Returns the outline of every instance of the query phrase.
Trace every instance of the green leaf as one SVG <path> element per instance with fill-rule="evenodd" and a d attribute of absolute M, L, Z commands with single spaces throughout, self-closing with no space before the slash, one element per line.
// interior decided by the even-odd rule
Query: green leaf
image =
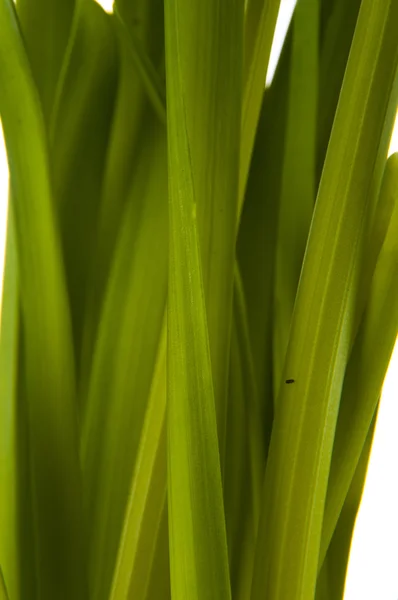
<path fill-rule="evenodd" d="M 16 424 L 17 418 L 16 412 L 17 408 L 16 395 L 17 382 L 19 315 L 19 304 L 17 274 L 17 262 L 15 242 L 15 234 L 10 210 L 7 229 L 3 293 L 1 305 L 0 330 L 0 459 L 0 563 L 5 574 L 12 597 L 18 600 L 20 596 L 19 548 L 17 534 L 18 529 L 17 490 L 18 473 Z"/>
<path fill-rule="evenodd" d="M 370 207 L 374 172 L 378 169 L 379 147 L 387 127 L 386 118 L 389 109 L 390 93 L 395 94 L 394 82 L 398 58 L 396 31 L 398 24 L 398 3 L 390 0 L 363 0 L 334 124 L 319 190 L 297 294 L 283 379 L 294 383 L 282 386 L 275 418 L 265 478 L 263 515 L 261 520 L 251 600 L 257 600 L 267 594 L 270 600 L 312 598 L 315 592 L 323 513 L 335 426 L 346 364 L 352 341 L 357 280 L 360 268 L 360 249 L 364 234 L 367 211 Z"/>
<path fill-rule="evenodd" d="M 319 78 L 319 94 L 317 128 L 318 146 L 317 181 L 319 181 L 323 166 L 341 88 L 360 6 L 362 0 L 334 0 L 328 3 L 331 7 L 329 16 L 326 21 L 321 41 L 319 61 L 320 65 Z"/>
<path fill-rule="evenodd" d="M 357 465 L 378 403 L 385 375 L 395 342 L 398 330 L 398 309 L 396 299 L 398 295 L 398 153 L 390 157 L 387 180 L 382 192 L 387 195 L 394 194 L 394 207 L 390 222 L 375 270 L 365 313 L 354 344 L 345 376 L 331 465 L 322 534 L 320 557 L 321 564 L 326 552 Z M 379 199 L 382 205 L 387 202 L 383 199 Z"/>
<path fill-rule="evenodd" d="M 257 388 L 262 408 L 262 420 L 267 439 L 269 438 L 272 424 L 273 400 L 272 377 L 272 346 L 274 273 L 278 211 L 282 176 L 282 167 L 286 121 L 291 42 L 290 34 L 282 51 L 281 58 L 271 87 L 265 90 L 262 108 L 259 122 L 239 229 L 237 244 L 237 257 L 240 268 L 245 294 L 250 342 L 252 349 Z"/>
<path fill-rule="evenodd" d="M 239 100 L 234 84 L 237 66 L 232 60 L 235 49 L 227 44 L 239 23 L 239 3 L 215 2 L 196 3 L 188 8 L 184 3 L 167 0 L 165 5 L 169 180 L 169 284 L 168 307 L 168 491 L 171 585 L 173 599 L 231 598 L 221 479 L 212 375 L 210 331 L 214 334 L 219 328 L 213 360 L 221 358 L 221 349 L 228 359 L 229 336 L 214 320 L 216 314 L 229 327 L 224 315 L 228 307 L 229 286 L 225 271 L 232 269 L 233 249 L 222 239 L 215 239 L 212 248 L 208 231 L 211 226 L 218 232 L 218 221 L 222 219 L 228 237 L 235 231 L 236 215 L 231 208 L 223 206 L 226 200 L 234 206 L 233 175 L 230 171 L 236 149 L 227 145 L 238 114 Z M 212 294 L 207 307 L 211 317 L 208 331 L 205 298 L 205 290 Z M 214 369 L 217 391 L 224 383 L 224 376 Z M 214 177 L 221 165 L 225 166 L 226 179 Z M 203 112 L 195 111 L 199 98 L 203 99 Z M 223 285 L 211 278 L 221 274 L 224 280 Z M 194 62 L 199 50 L 204 53 L 201 61 Z M 227 91 L 230 92 L 228 102 L 223 104 Z M 224 214 L 216 212 L 224 207 Z M 213 133 L 212 124 L 218 127 Z"/>
<path fill-rule="evenodd" d="M 133 59 L 130 42 L 112 17 L 119 41 L 120 69 L 116 101 L 105 165 L 99 211 L 97 244 L 88 286 L 89 295 L 84 326 L 82 368 L 83 373 L 89 370 L 105 291 L 113 259 L 121 224 L 130 190 L 137 173 L 137 163 L 147 135 L 147 120 L 152 118 L 153 108 L 148 105 L 147 96 L 142 77 Z M 129 37 L 134 37 L 145 55 L 145 61 L 150 63 L 164 79 L 164 47 L 163 6 L 161 0 L 137 0 L 133 3 L 119 0 L 115 6 L 128 31 Z M 81 395 L 87 395 L 84 388 Z"/>
<path fill-rule="evenodd" d="M 35 541 L 37 553 L 37 573 L 38 589 L 42 600 L 74 598 L 86 598 L 83 522 L 73 358 L 70 323 L 59 238 L 54 215 L 46 134 L 38 95 L 32 79 L 13 4 L 10 0 L 1 0 L 0 5 L 0 29 L 2 33 L 0 48 L 0 108 L 8 157 L 15 224 L 19 282 L 22 306 L 25 353 L 25 383 L 29 431 L 29 447 L 32 482 Z"/>
<path fill-rule="evenodd" d="M 107 598 L 112 580 L 128 497 L 151 385 L 165 309 L 167 289 L 168 226 L 166 137 L 164 129 L 154 114 L 146 122 L 147 130 L 136 164 L 136 173 L 128 200 L 111 270 L 95 346 L 82 434 L 82 456 L 90 521 L 91 557 L 90 565 L 91 581 L 97 598 Z"/>
<path fill-rule="evenodd" d="M 316 600 L 343 600 L 345 582 L 353 532 L 362 496 L 366 476 L 376 420 L 376 413 L 375 413 L 370 427 L 346 498 L 338 519 L 330 545 L 318 577 Z"/>
<path fill-rule="evenodd" d="M 247 311 L 242 281 L 238 268 L 235 268 L 233 323 L 231 346 L 230 383 L 229 395 L 226 464 L 224 491 L 228 547 L 230 554 L 231 583 L 233 596 L 239 598 L 247 598 L 250 591 L 255 545 L 260 509 L 261 490 L 268 442 L 265 433 L 261 417 L 261 406 L 256 383 L 252 351 L 249 338 Z"/>
<path fill-rule="evenodd" d="M 316 195 L 316 119 L 318 99 L 318 48 L 319 26 L 319 0 L 299 0 L 293 18 L 293 36 L 290 69 L 288 113 L 284 148 L 282 186 L 279 207 L 274 288 L 274 334 L 273 339 L 274 395 L 276 399 L 281 385 L 281 379 L 297 288 Z"/>
<path fill-rule="evenodd" d="M 192 172 L 194 196 L 197 209 L 198 228 L 209 338 L 221 457 L 223 463 L 225 436 L 229 349 L 231 323 L 237 215 L 239 164 L 243 45 L 243 0 L 217 0 L 195 1 L 189 5 L 178 0 L 175 9 L 178 14 L 175 27 L 168 39 L 178 36 L 177 54 L 167 73 L 169 79 L 178 67 L 181 73 L 178 93 L 183 95 L 183 108 L 185 116 Z"/>
<path fill-rule="evenodd" d="M 244 81 L 244 92 L 242 114 L 242 129 L 240 149 L 239 197 L 239 216 L 241 213 L 256 131 L 261 108 L 266 76 L 275 28 L 281 0 L 249 0 L 246 11 L 245 26 L 245 58 Z"/>
<path fill-rule="evenodd" d="M 119 600 L 139 598 L 147 599 L 153 563 L 158 543 L 160 530 L 166 506 L 167 463 L 166 420 L 166 327 L 164 323 L 160 345 L 143 427 L 129 497 L 113 580 L 112 589 L 109 600 Z"/>

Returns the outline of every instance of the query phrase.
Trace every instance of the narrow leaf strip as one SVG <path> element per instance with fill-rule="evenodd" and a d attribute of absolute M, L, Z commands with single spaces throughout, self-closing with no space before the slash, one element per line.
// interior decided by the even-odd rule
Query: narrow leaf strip
<path fill-rule="evenodd" d="M 319 26 L 319 0 L 300 0 L 295 10 L 293 21 L 293 35 L 289 89 L 289 99 L 283 168 L 282 186 L 279 210 L 275 274 L 274 303 L 274 336 L 273 341 L 274 393 L 275 399 L 281 384 L 281 378 L 286 352 L 295 298 L 316 195 L 316 119 L 318 99 L 318 48 Z"/>
<path fill-rule="evenodd" d="M 380 397 L 383 382 L 398 331 L 398 186 L 395 185 L 395 205 L 386 237 L 379 256 L 364 317 L 350 357 L 345 377 L 333 451 L 322 534 L 320 563 L 324 558 L 361 454 L 362 448 Z M 394 160 L 395 182 L 398 184 L 398 154 L 391 156 Z"/>
<path fill-rule="evenodd" d="M 0 0 L 0 7 L 0 113 L 2 118 L 8 156 L 16 235 L 19 280 L 22 305 L 26 359 L 26 394 L 29 423 L 30 456 L 32 473 L 34 528 L 38 561 L 37 580 L 40 600 L 68 599 L 80 600 L 87 599 L 85 564 L 85 540 L 83 524 L 74 374 L 70 321 L 59 241 L 53 209 L 45 128 L 38 95 L 33 82 L 12 0 Z"/>
<path fill-rule="evenodd" d="M 167 230 L 168 224 L 166 138 L 164 127 L 153 114 L 147 123 L 147 134 L 137 157 L 136 174 L 128 201 L 111 271 L 96 342 L 82 434 L 82 453 L 87 494 L 87 505 L 91 528 L 90 580 L 98 599 L 108 598 L 112 580 L 138 448 L 154 370 L 166 304 L 168 247 Z"/>
<path fill-rule="evenodd" d="M 317 121 L 318 159 L 317 182 L 322 170 L 336 109 L 353 37 L 361 0 L 335 0 L 326 4 L 331 6 L 331 13 L 327 19 L 324 33 L 322 37 L 319 60 L 320 65 L 319 80 L 319 97 Z M 321 9 L 325 9 L 325 1 Z"/>
<path fill-rule="evenodd" d="M 168 320 L 168 493 L 172 600 L 201 599 L 225 600 L 231 598 L 230 587 L 215 409 L 204 296 L 191 162 L 186 119 L 186 93 L 181 66 L 182 57 L 180 45 L 179 1 L 167 0 L 165 4 L 169 166 L 169 220 L 170 226 Z"/>
<path fill-rule="evenodd" d="M 0 600 L 9 600 L 5 583 L 3 575 L 2 569 L 0 566 Z"/>
<path fill-rule="evenodd" d="M 196 0 L 190 3 L 177 0 L 176 5 L 178 24 L 174 35 L 178 35 L 178 62 L 181 75 L 181 88 L 179 93 L 184 95 L 184 106 L 195 202 L 196 202 L 199 243 L 205 300 L 221 460 L 222 466 L 224 458 L 229 354 L 232 309 L 238 193 L 241 106 L 242 102 L 243 22 L 244 0 Z"/>
<path fill-rule="evenodd" d="M 156 365 L 138 452 L 135 467 L 114 576 L 110 600 L 127 600 L 131 598 L 146 598 L 162 517 L 166 502 L 167 465 L 166 422 L 166 325 L 164 324 Z"/>
<path fill-rule="evenodd" d="M 357 515 L 359 509 L 366 477 L 370 453 L 372 444 L 377 412 L 375 412 L 372 422 L 367 435 L 365 443 L 345 500 L 324 561 L 318 577 L 316 600 L 343 600 L 344 596 L 344 587 L 349 559 L 352 538 Z M 321 594 L 322 586 L 326 578 L 328 594 L 325 599 Z"/>
<path fill-rule="evenodd" d="M 280 5 L 280 0 L 250 0 L 247 10 L 245 35 L 247 62 L 245 68 L 244 93 L 242 119 L 242 128 L 239 181 L 239 207 L 238 215 L 240 216 L 242 208 L 250 163 L 264 91 L 266 76 L 275 27 Z M 251 43 L 246 40 L 255 40 L 251 49 Z"/>
<path fill-rule="evenodd" d="M 17 418 L 17 375 L 18 353 L 19 313 L 19 302 L 17 276 L 17 263 L 15 233 L 11 210 L 9 210 L 7 229 L 3 291 L 1 304 L 0 327 L 0 533 L 0 563 L 5 574 L 10 592 L 13 598 L 19 598 L 20 590 L 19 547 L 17 539 L 18 516 L 17 507 L 17 471 L 18 467 L 16 426 Z"/>
<path fill-rule="evenodd" d="M 374 170 L 378 159 L 378 151 L 397 68 L 398 48 L 396 33 L 398 25 L 398 5 L 395 0 L 363 0 L 334 124 L 319 190 L 296 299 L 282 385 L 275 418 L 265 478 L 263 506 L 251 600 L 259 600 L 267 595 L 268 600 L 295 600 L 314 597 L 323 514 L 334 434 L 342 385 L 352 339 L 355 302 L 361 257 L 360 248 L 363 239 Z"/>
<path fill-rule="evenodd" d="M 231 384 L 228 414 L 236 417 L 235 431 L 232 431 L 227 456 L 231 472 L 239 476 L 240 509 L 237 515 L 239 537 L 235 541 L 235 564 L 231 564 L 231 574 L 234 582 L 233 597 L 245 599 L 250 592 L 253 571 L 255 544 L 259 519 L 261 494 L 268 440 L 265 434 L 266 429 L 261 417 L 261 410 L 256 382 L 252 352 L 249 335 L 246 304 L 240 272 L 236 264 L 235 271 L 234 294 L 234 326 L 231 349 L 231 361 L 230 380 Z M 225 501 L 226 509 L 231 500 L 228 496 L 228 489 L 225 489 Z M 240 436 L 243 440 L 237 445 L 241 447 L 235 448 L 235 442 Z M 240 459 L 243 463 L 239 474 L 237 467 Z M 240 451 L 241 457 L 236 456 L 236 451 Z"/>

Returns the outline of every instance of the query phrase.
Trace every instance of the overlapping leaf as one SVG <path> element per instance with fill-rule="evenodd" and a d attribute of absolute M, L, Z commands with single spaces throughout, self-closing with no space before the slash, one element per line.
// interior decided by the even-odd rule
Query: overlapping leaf
<path fill-rule="evenodd" d="M 356 285 L 360 262 L 360 244 L 364 234 L 366 216 L 370 203 L 373 174 L 377 166 L 379 145 L 381 140 L 397 66 L 398 50 L 395 33 L 398 22 L 398 6 L 395 2 L 363 0 L 331 137 L 319 190 L 296 301 L 283 380 L 294 382 L 290 385 L 282 385 L 272 436 L 264 489 L 264 504 L 252 596 L 252 600 L 256 600 L 267 593 L 270 599 L 311 597 L 315 591 L 323 510 L 338 406 L 348 354 L 351 345 Z"/>
<path fill-rule="evenodd" d="M 25 384 L 27 408 L 29 419 L 29 444 L 33 497 L 34 529 L 37 553 L 37 579 L 40 596 L 43 600 L 57 598 L 86 598 L 85 579 L 85 540 L 83 522 L 77 424 L 75 409 L 75 385 L 70 323 L 59 238 L 53 207 L 47 140 L 38 94 L 32 79 L 29 66 L 12 1 L 4 0 L 0 3 L 0 29 L 2 33 L 0 48 L 0 107 L 9 162 L 17 247 L 19 283 L 22 303 L 25 351 Z"/>

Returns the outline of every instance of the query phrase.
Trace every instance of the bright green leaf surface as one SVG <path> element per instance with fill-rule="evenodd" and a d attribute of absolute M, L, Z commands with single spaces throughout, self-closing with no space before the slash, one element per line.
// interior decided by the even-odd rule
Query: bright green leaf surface
<path fill-rule="evenodd" d="M 353 532 L 362 496 L 376 420 L 376 412 L 370 427 L 351 483 L 343 506 L 341 510 L 335 530 L 324 561 L 318 577 L 316 600 L 343 600 L 346 574 Z"/>
<path fill-rule="evenodd" d="M 208 0 L 189 3 L 178 1 L 173 9 L 178 15 L 176 25 L 169 37 L 175 45 L 173 51 L 169 50 L 173 60 L 169 67 L 168 78 L 177 76 L 173 73 L 179 68 L 180 74 L 180 88 L 174 92 L 183 96 L 183 103 L 179 108 L 179 120 L 185 114 L 195 200 L 197 211 L 198 230 L 206 308 L 214 389 L 219 433 L 221 457 L 224 455 L 228 364 L 230 339 L 238 195 L 240 126 L 242 78 L 243 18 L 243 0 Z M 180 170 L 178 163 L 173 169 Z"/>
<path fill-rule="evenodd" d="M 17 277 L 17 262 L 14 229 L 10 213 L 7 230 L 6 250 L 3 295 L 0 322 L 0 462 L 0 563 L 5 574 L 10 592 L 14 599 L 19 600 L 19 551 L 17 537 L 18 524 L 17 501 L 17 485 L 18 467 L 16 449 L 16 390 L 19 319 L 19 303 Z"/>
<path fill-rule="evenodd" d="M 245 45 L 245 53 L 244 92 L 242 114 L 242 132 L 240 150 L 239 197 L 239 216 L 241 213 L 246 185 L 258 121 L 260 113 L 268 65 L 276 22 L 280 5 L 280 0 L 249 0 L 246 12 Z"/>
<path fill-rule="evenodd" d="M 199 165 L 199 146 L 195 151 L 195 133 L 189 129 L 193 106 L 189 88 L 185 79 L 188 53 L 180 55 L 184 47 L 179 39 L 183 35 L 182 18 L 189 16 L 182 4 L 169 0 L 165 4 L 168 125 L 169 167 L 169 220 L 170 226 L 169 245 L 168 348 L 168 490 L 171 584 L 172 595 L 174 600 L 210 598 L 221 600 L 231 598 L 217 434 L 216 418 L 202 270 L 197 216 L 206 197 L 202 197 L 194 186 L 195 179 L 205 175 L 195 164 Z M 235 4 L 228 3 L 231 19 L 227 22 L 220 18 L 220 23 L 229 28 L 237 16 Z M 227 3 L 219 2 L 214 7 L 226 9 Z M 212 15 L 211 3 L 205 3 L 207 12 Z M 225 304 L 220 304 L 216 309 L 226 310 Z M 207 259 L 203 269 L 208 274 Z M 194 22 L 195 29 L 203 24 Z"/>
<path fill-rule="evenodd" d="M 151 571 L 166 503 L 167 461 L 166 424 L 166 328 L 164 324 L 162 336 L 144 423 L 129 498 L 113 581 L 110 600 L 123 600 L 147 597 Z"/>
<path fill-rule="evenodd" d="M 320 560 L 324 557 L 361 453 L 380 396 L 385 373 L 392 353 L 398 329 L 398 309 L 396 299 L 398 295 L 398 184 L 398 154 L 395 154 L 391 165 L 395 184 L 392 189 L 384 188 L 386 194 L 394 189 L 395 201 L 392 216 L 376 267 L 366 310 L 349 361 L 345 377 L 333 451 L 322 537 Z"/>
<path fill-rule="evenodd" d="M 91 523 L 91 581 L 97 598 L 106 598 L 110 588 L 128 496 L 155 364 L 165 307 L 167 288 L 167 168 L 165 131 L 154 114 L 150 121 L 129 198 L 110 276 L 96 344 L 83 424 L 82 445 L 84 473 L 87 492 L 87 506 Z"/>
<path fill-rule="evenodd" d="M 340 394 L 351 341 L 357 275 L 360 262 L 359 247 L 363 234 L 374 169 L 398 59 L 396 32 L 398 24 L 398 4 L 394 1 L 363 0 L 335 120 L 317 200 L 296 301 L 283 379 L 296 381 L 291 385 L 282 385 L 273 430 L 264 488 L 264 504 L 251 600 L 257 600 L 268 594 L 269 600 L 311 598 L 315 591 L 323 509 Z"/>

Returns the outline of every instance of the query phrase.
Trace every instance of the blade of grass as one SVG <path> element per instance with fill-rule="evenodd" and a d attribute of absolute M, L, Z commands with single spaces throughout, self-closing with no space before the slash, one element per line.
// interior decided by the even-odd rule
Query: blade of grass
<path fill-rule="evenodd" d="M 373 437 L 376 418 L 376 413 L 375 413 L 364 444 L 359 461 L 357 466 L 343 506 L 327 553 L 321 570 L 318 577 L 316 600 L 343 600 L 345 582 L 352 537 L 357 516 L 362 496 L 367 470 Z M 323 591 L 321 587 L 323 577 L 327 581 Z"/>
<path fill-rule="evenodd" d="M 289 101 L 283 163 L 283 171 L 278 223 L 274 291 L 273 379 L 274 387 L 274 395 L 276 399 L 280 387 L 295 298 L 316 195 L 316 119 L 318 99 L 318 48 L 319 26 L 319 2 L 315 0 L 299 0 L 293 18 L 293 33 L 289 90 Z"/>
<path fill-rule="evenodd" d="M 17 521 L 18 517 L 17 508 L 17 473 L 16 402 L 19 319 L 19 304 L 17 274 L 17 262 L 15 242 L 15 234 L 10 210 L 7 228 L 3 294 L 1 306 L 0 329 L 0 443 L 0 563 L 8 583 L 8 587 L 13 598 L 18 600 L 20 596 L 19 581 L 20 577 L 19 564 L 19 550 L 17 536 Z"/>
<path fill-rule="evenodd" d="M 244 0 L 216 0 L 196 1 L 189 6 L 179 0 L 175 10 L 179 12 L 172 36 L 178 36 L 178 54 L 175 58 L 181 73 L 180 92 L 184 97 L 184 107 L 191 162 L 195 201 L 197 208 L 199 238 L 209 338 L 221 457 L 223 463 L 226 419 L 226 405 L 233 288 L 233 273 L 235 256 L 241 108 L 243 33 L 242 29 Z M 170 65 L 170 74 L 178 67 Z"/>
<path fill-rule="evenodd" d="M 211 321 L 208 330 L 202 269 L 209 282 L 209 256 L 199 244 L 209 241 L 199 234 L 201 203 L 210 202 L 217 206 L 217 193 L 203 168 L 208 159 L 202 153 L 210 148 L 210 156 L 218 166 L 220 158 L 213 154 L 221 140 L 213 139 L 211 145 L 205 142 L 199 123 L 210 136 L 209 126 L 217 123 L 219 136 L 229 121 L 220 115 L 221 125 L 208 118 L 216 116 L 217 96 L 205 108 L 203 123 L 199 118 L 194 129 L 193 111 L 199 98 L 216 93 L 218 69 L 223 68 L 225 82 L 231 68 L 238 68 L 228 61 L 223 65 L 220 39 L 224 48 L 236 24 L 240 24 L 238 3 L 207 2 L 188 7 L 179 1 L 168 0 L 165 5 L 169 180 L 169 271 L 168 326 L 168 492 L 171 586 L 172 596 L 175 600 L 204 598 L 222 600 L 231 597 L 217 433 L 216 410 L 211 367 L 209 331 L 213 326 Z M 199 42 L 195 29 L 202 37 L 200 47 L 205 53 L 200 74 L 191 72 L 198 49 L 195 45 Z M 220 54 L 215 70 L 207 59 L 212 44 Z M 229 337 L 221 330 L 223 353 L 229 346 Z M 196 76 L 203 89 L 196 96 L 192 94 Z M 210 185 L 211 196 L 204 196 L 199 183 Z M 236 213 L 228 218 L 229 207 L 222 217 L 231 221 L 235 231 Z M 213 40 L 203 45 L 204 25 Z M 228 302 L 223 303 L 214 301 L 215 309 L 225 311 Z M 236 90 L 232 88 L 231 107 L 236 103 Z M 223 198 L 231 183 L 219 191 Z M 224 28 L 222 37 L 217 35 L 221 24 Z M 211 80 L 204 72 L 210 68 Z M 229 166 L 228 153 L 223 158 Z M 202 154 L 204 165 L 198 159 Z"/>
<path fill-rule="evenodd" d="M 35 525 L 34 518 L 33 485 L 31 470 L 29 418 L 29 410 L 27 388 L 25 375 L 27 359 L 22 310 L 19 308 L 19 331 L 17 365 L 16 415 L 17 460 L 18 520 L 18 544 L 19 550 L 20 594 L 21 598 L 29 597 L 30 600 L 38 600 L 38 584 L 37 555 L 34 529 Z"/>
<path fill-rule="evenodd" d="M 164 505 L 158 535 L 157 547 L 154 556 L 147 595 L 147 600 L 157 600 L 161 598 L 165 600 L 171 600 L 170 570 L 169 551 L 168 509 L 167 501 Z"/>
<path fill-rule="evenodd" d="M 253 154 L 237 242 L 237 254 L 246 298 L 248 325 L 256 376 L 256 384 L 262 408 L 261 420 L 264 426 L 265 438 L 269 439 L 272 422 L 273 403 L 272 380 L 272 335 L 274 272 L 277 223 L 282 171 L 283 152 L 286 123 L 287 95 L 290 65 L 291 36 L 288 35 L 275 75 L 272 86 L 265 91 Z"/>
<path fill-rule="evenodd" d="M 352 0 L 348 2 L 344 0 L 336 0 L 332 4 L 321 41 L 320 55 L 318 116 L 317 121 L 318 150 L 317 163 L 317 182 L 320 179 L 337 105 L 353 37 L 361 0 Z"/>
<path fill-rule="evenodd" d="M 365 441 L 380 395 L 384 378 L 392 352 L 398 331 L 398 309 L 396 300 L 398 293 L 398 153 L 390 163 L 392 171 L 392 188 L 383 188 L 388 195 L 394 190 L 395 204 L 391 219 L 375 271 L 365 314 L 352 350 L 345 377 L 332 457 L 322 534 L 320 557 L 320 565 L 327 550 Z"/>
<path fill-rule="evenodd" d="M 359 327 L 368 298 L 376 265 L 390 222 L 396 201 L 398 182 L 398 170 L 397 166 L 398 160 L 396 155 L 392 155 L 388 159 L 385 165 L 379 196 L 375 209 L 375 214 L 368 220 L 366 236 L 366 242 L 364 246 L 361 272 L 357 304 L 357 327 Z"/>
<path fill-rule="evenodd" d="M 231 565 L 233 597 L 247 598 L 250 590 L 253 569 L 255 541 L 259 519 L 262 482 L 269 440 L 264 433 L 264 428 L 261 419 L 261 408 L 256 384 L 253 358 L 250 343 L 246 304 L 241 276 L 236 266 L 234 288 L 234 322 L 233 339 L 235 348 L 231 347 L 231 395 L 228 413 L 236 411 L 236 438 L 241 435 L 241 451 L 243 462 L 241 473 L 235 473 L 237 490 L 231 494 L 232 499 L 239 498 L 240 502 L 232 515 L 239 522 L 239 527 L 235 526 L 235 531 L 239 533 L 239 539 L 235 539 L 235 564 Z M 231 438 L 227 463 L 232 473 L 236 468 L 234 439 Z M 225 493 L 225 512 L 228 526 L 228 507 L 231 500 L 227 487 Z M 239 386 L 235 387 L 235 371 L 240 377 Z M 242 553 L 242 539 L 244 549 Z"/>
<path fill-rule="evenodd" d="M 147 122 L 147 131 L 136 166 L 137 171 L 130 194 L 112 268 L 101 318 L 89 386 L 89 392 L 83 425 L 82 448 L 84 471 L 87 488 L 87 508 L 91 524 L 91 580 L 94 598 L 108 598 L 124 519 L 126 506 L 153 374 L 165 307 L 167 288 L 167 172 L 165 130 L 155 115 L 149 115 Z"/>
<path fill-rule="evenodd" d="M 252 153 L 263 96 L 268 65 L 275 27 L 280 5 L 280 0 L 249 0 L 246 12 L 245 39 L 245 58 L 244 91 L 242 114 L 242 129 L 240 151 L 239 192 L 238 216 L 240 216 L 242 208 Z"/>
<path fill-rule="evenodd" d="M 238 580 L 238 571 L 241 555 L 244 518 L 244 496 L 246 489 L 245 467 L 247 467 L 245 422 L 246 420 L 242 357 L 238 339 L 237 318 L 235 307 L 235 293 L 234 302 L 230 353 L 229 386 L 226 437 L 226 454 L 223 489 L 224 493 L 224 505 L 226 529 L 232 596 L 235 597 Z"/>
<path fill-rule="evenodd" d="M 164 323 L 157 361 L 150 394 L 132 481 L 121 540 L 113 580 L 112 589 L 109 600 L 121 600 L 147 597 L 152 567 L 162 519 L 166 503 L 167 466 L 166 461 L 167 450 L 166 435 L 166 324 Z"/>
<path fill-rule="evenodd" d="M 284 374 L 285 381 L 293 379 L 293 385 L 282 385 L 275 418 L 265 478 L 263 515 L 261 522 L 251 600 L 256 600 L 268 594 L 270 600 L 312 598 L 315 592 L 323 513 L 337 412 L 352 335 L 356 287 L 359 271 L 361 242 L 363 238 L 374 170 L 378 167 L 378 153 L 391 94 L 396 74 L 398 51 L 396 32 L 398 24 L 398 3 L 388 0 L 363 0 L 324 167 L 296 300 Z"/>
<path fill-rule="evenodd" d="M 30 457 L 32 466 L 34 526 L 37 552 L 38 586 L 41 600 L 76 598 L 87 598 L 85 586 L 84 536 L 83 531 L 74 374 L 70 324 L 58 233 L 53 208 L 46 137 L 39 99 L 31 75 L 13 3 L 8 0 L 0 0 L 0 29 L 2 33 L 0 48 L 0 108 L 9 163 L 16 233 L 19 278 L 22 304 L 26 358 L 26 393 L 29 422 Z"/>

